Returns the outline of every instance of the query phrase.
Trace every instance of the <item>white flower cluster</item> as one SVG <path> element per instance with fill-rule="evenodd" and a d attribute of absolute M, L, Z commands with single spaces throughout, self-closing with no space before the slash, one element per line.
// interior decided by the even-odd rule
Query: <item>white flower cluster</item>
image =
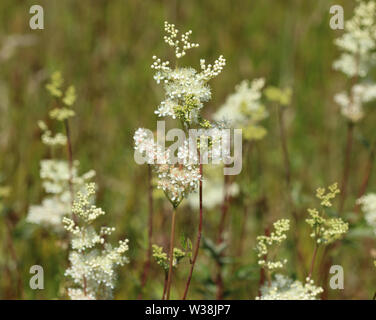
<path fill-rule="evenodd" d="M 365 218 L 368 224 L 373 230 L 376 235 L 376 194 L 374 193 L 370 193 L 362 197 L 357 201 L 362 207 L 362 209 L 365 214 Z"/>
<path fill-rule="evenodd" d="M 346 22 L 345 28 L 345 32 L 340 38 L 336 39 L 335 43 L 343 52 L 339 58 L 333 64 L 333 68 L 342 72 L 351 78 L 365 77 L 369 72 L 371 67 L 375 65 L 376 61 L 376 3 L 373 1 L 363 1 L 357 0 L 358 4 L 354 12 L 354 16 Z M 344 93 L 341 93 L 335 97 L 335 101 L 340 105 L 342 114 L 348 119 L 353 122 L 357 122 L 363 118 L 364 114 L 362 104 L 375 98 L 375 88 L 374 84 L 360 85 L 355 84 L 351 90 L 350 96 Z"/>
<path fill-rule="evenodd" d="M 376 99 L 376 85 L 372 84 L 357 84 L 352 87 L 350 97 L 346 92 L 342 92 L 335 95 L 334 99 L 337 104 L 341 107 L 341 111 L 342 115 L 353 122 L 358 122 L 364 117 L 363 104 L 371 101 Z"/>
<path fill-rule="evenodd" d="M 39 121 L 38 124 L 39 128 L 41 129 L 43 133 L 41 138 L 43 143 L 48 146 L 52 147 L 59 146 L 65 146 L 67 142 L 67 136 L 61 133 L 57 133 L 56 135 L 52 135 L 52 133 L 48 128 L 44 121 Z"/>
<path fill-rule="evenodd" d="M 204 102 L 208 101 L 211 97 L 211 92 L 207 82 L 221 73 L 226 61 L 221 55 L 213 64 L 207 65 L 203 59 L 200 60 L 201 73 L 190 67 L 179 67 L 171 68 L 169 61 L 165 62 L 153 55 L 154 62 L 150 67 L 156 71 L 154 78 L 157 83 L 163 83 L 165 92 L 165 98 L 155 112 L 160 117 L 170 116 L 174 119 L 179 119 L 185 130 L 195 127 L 208 129 L 213 127 L 209 122 L 201 117 L 200 112 Z M 186 140 L 183 145 L 179 147 L 177 155 L 178 161 L 169 161 L 175 156 L 164 150 L 155 142 L 153 137 L 149 137 L 147 130 L 141 128 L 136 131 L 134 136 L 135 148 L 140 154 L 146 158 L 148 164 L 152 164 L 158 176 L 158 188 L 162 189 L 169 200 L 175 208 L 180 204 L 182 200 L 197 189 L 201 176 L 198 164 L 197 149 L 193 150 L 189 147 L 193 141 Z M 167 34 L 164 39 L 168 45 L 175 48 L 175 53 L 177 58 L 184 56 L 187 50 L 199 46 L 189 41 L 191 31 L 184 33 L 178 41 L 179 32 L 174 25 L 165 21 L 165 30 Z M 194 140 L 193 145 L 199 147 Z"/>
<path fill-rule="evenodd" d="M 186 55 L 186 51 L 192 48 L 198 47 L 200 45 L 196 43 L 190 43 L 189 38 L 192 33 L 192 31 L 190 30 L 181 35 L 181 40 L 177 39 L 179 32 L 179 31 L 175 26 L 174 24 L 170 24 L 166 20 L 164 24 L 164 29 L 167 35 L 165 36 L 164 37 L 164 41 L 170 46 L 175 48 L 175 54 L 178 59 Z"/>
<path fill-rule="evenodd" d="M 178 164 L 171 164 L 170 157 L 170 149 L 164 150 L 159 146 L 155 142 L 153 137 L 148 137 L 146 129 L 139 128 L 134 135 L 135 147 L 142 155 L 146 155 L 149 162 L 153 167 L 158 176 L 158 188 L 163 190 L 167 197 L 174 207 L 177 207 L 183 199 L 191 193 L 197 191 L 198 183 L 201 178 L 197 164 L 198 160 L 196 155 L 190 150 L 188 141 L 186 140 L 182 146 L 178 148 L 177 156 L 178 158 Z"/>
<path fill-rule="evenodd" d="M 271 232 L 269 236 L 265 235 L 259 236 L 257 237 L 257 241 L 256 248 L 257 254 L 260 259 L 258 263 L 260 266 L 268 270 L 274 270 L 283 267 L 287 263 L 286 259 L 282 260 L 272 261 L 266 257 L 271 246 L 280 244 L 287 239 L 286 233 L 290 228 L 290 221 L 287 219 L 282 219 L 277 221 L 273 225 L 275 231 Z"/>
<path fill-rule="evenodd" d="M 313 279 L 307 278 L 304 284 L 297 280 L 293 280 L 286 276 L 279 274 L 275 274 L 275 280 L 272 281 L 271 285 L 265 284 L 261 287 L 261 296 L 256 298 L 256 300 L 317 300 L 318 295 L 323 292 L 322 288 L 315 285 Z"/>
<path fill-rule="evenodd" d="M 219 121 L 226 121 L 233 127 L 238 127 L 243 128 L 245 136 L 249 135 L 249 140 L 257 140 L 262 138 L 266 133 L 266 129 L 259 125 L 261 121 L 268 117 L 268 113 L 261 101 L 262 93 L 265 83 L 265 79 L 262 78 L 256 79 L 251 82 L 244 80 L 235 88 L 235 92 L 228 97 L 226 101 L 214 115 L 214 120 Z"/>
<path fill-rule="evenodd" d="M 72 200 L 69 188 L 70 175 L 70 171 L 68 162 L 63 160 L 48 159 L 40 162 L 41 167 L 40 172 L 40 176 L 42 180 L 42 184 L 45 191 L 49 196 L 45 197 L 40 205 L 34 205 L 30 206 L 27 218 L 28 222 L 33 223 L 52 228 L 55 231 L 62 231 L 62 217 L 70 213 Z M 80 190 L 86 182 L 93 178 L 95 171 L 90 171 L 81 176 L 78 175 L 78 170 L 79 162 L 75 160 L 72 170 L 72 183 L 74 191 Z"/>
<path fill-rule="evenodd" d="M 211 73 L 206 69 L 202 73 L 198 73 L 194 68 L 177 68 L 157 72 L 154 77 L 158 84 L 163 80 L 166 97 L 161 103 L 155 113 L 160 117 L 164 117 L 169 116 L 175 119 L 179 117 L 178 110 L 187 104 L 187 99 L 191 99 L 191 109 L 186 111 L 190 112 L 187 115 L 187 120 L 197 123 L 198 119 L 197 118 L 199 110 L 203 107 L 203 103 L 211 99 L 211 91 L 207 81 L 211 78 L 215 77 L 219 72 L 218 69 L 211 69 Z M 220 57 L 219 59 L 224 59 Z"/>
<path fill-rule="evenodd" d="M 155 112 L 160 117 L 164 117 L 169 116 L 175 119 L 179 118 L 186 122 L 199 122 L 198 115 L 199 111 L 203 106 L 203 102 L 208 101 L 211 97 L 211 92 L 207 82 L 211 79 L 219 75 L 226 63 L 225 59 L 221 56 L 212 64 L 206 65 L 204 58 L 200 60 L 201 72 L 197 72 L 195 69 L 188 67 L 170 68 L 170 61 L 163 62 L 155 56 L 153 56 L 154 63 L 150 67 L 156 71 L 154 78 L 158 84 L 163 82 L 166 95 L 165 99 Z M 179 47 L 180 40 L 176 40 L 178 32 L 174 25 L 165 22 L 165 30 L 168 34 L 165 38 L 165 42 L 176 48 L 176 56 L 179 58 L 185 55 L 185 51 L 199 45 L 188 42 L 188 38 L 191 33 L 191 30 L 181 36 L 181 40 L 183 47 Z"/>
<path fill-rule="evenodd" d="M 354 11 L 354 16 L 346 22 L 345 29 L 345 33 L 339 38 L 335 40 L 335 43 L 343 52 L 339 59 L 334 62 L 334 68 L 341 71 L 350 77 L 357 76 L 363 77 L 368 73 L 369 69 L 376 61 L 376 55 L 374 51 L 376 48 L 376 3 L 373 1 L 365 1 L 357 0 L 358 4 Z"/>
<path fill-rule="evenodd" d="M 106 214 L 103 210 L 95 206 L 93 202 L 93 198 L 95 194 L 95 184 L 91 183 L 86 185 L 85 190 L 78 193 L 75 199 L 72 210 L 75 219 L 66 216 L 63 220 L 66 230 L 72 234 L 71 244 L 72 250 L 69 255 L 70 267 L 66 270 L 65 275 L 71 277 L 74 283 L 79 288 L 72 288 L 68 289 L 68 293 L 71 299 L 104 299 L 111 298 L 116 278 L 116 267 L 121 266 L 128 262 L 127 258 L 124 254 L 128 249 L 128 240 L 119 241 L 119 245 L 115 248 L 105 241 L 105 237 L 111 234 L 116 228 L 102 227 L 98 233 L 91 224 L 100 216 Z"/>

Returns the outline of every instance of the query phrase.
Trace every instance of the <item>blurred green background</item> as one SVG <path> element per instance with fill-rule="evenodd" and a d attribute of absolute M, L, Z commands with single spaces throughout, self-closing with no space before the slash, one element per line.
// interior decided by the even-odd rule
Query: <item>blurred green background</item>
<path fill-rule="evenodd" d="M 223 73 L 211 82 L 213 97 L 203 110 L 208 119 L 241 80 L 265 77 L 268 85 L 291 86 L 294 92 L 292 105 L 286 113 L 295 201 L 301 223 L 296 226 L 300 236 L 306 265 L 298 265 L 293 259 L 295 244 L 291 237 L 281 254 L 291 258 L 285 272 L 302 280 L 312 255 L 312 242 L 309 238 L 309 228 L 304 222 L 307 207 L 315 205 L 315 188 L 341 180 L 346 124 L 333 100 L 333 95 L 349 86 L 346 77 L 331 69 L 332 62 L 339 54 L 332 41 L 342 33 L 329 28 L 329 7 L 334 4 L 344 5 L 346 18 L 352 16 L 353 0 L 298 0 L 208 1 L 64 0 L 41 0 L 37 1 L 1 0 L 0 5 L 0 49 L 10 35 L 25 34 L 35 36 L 35 44 L 18 48 L 8 57 L 0 62 L 0 184 L 10 186 L 12 190 L 0 217 L 0 298 L 15 299 L 52 299 L 64 297 L 64 271 L 67 265 L 67 252 L 58 246 L 59 238 L 48 231 L 25 222 L 28 206 L 39 203 L 43 196 L 38 162 L 49 154 L 41 142 L 37 121 L 46 118 L 51 105 L 51 99 L 44 87 L 48 77 L 54 70 L 60 70 L 67 82 L 76 86 L 78 97 L 75 107 L 77 116 L 71 122 L 74 158 L 80 160 L 82 172 L 93 169 L 97 172 L 96 181 L 99 187 L 98 203 L 107 213 L 105 224 L 118 227 L 113 239 L 127 236 L 130 240 L 130 264 L 119 269 L 119 279 L 115 294 L 115 299 L 135 299 L 139 292 L 139 283 L 147 245 L 147 168 L 136 164 L 133 159 L 133 133 L 139 127 L 156 128 L 156 118 L 153 112 L 163 98 L 163 90 L 152 80 L 152 54 L 167 59 L 172 53 L 162 40 L 164 21 L 174 22 L 181 31 L 193 29 L 192 40 L 201 45 L 182 60 L 182 64 L 198 67 L 200 57 L 213 62 L 221 53 L 228 61 Z M 226 227 L 230 238 L 228 254 L 235 252 L 239 242 L 237 237 L 244 222 L 244 202 L 250 203 L 247 219 L 246 239 L 243 254 L 225 268 L 224 275 L 227 298 L 252 299 L 257 295 L 259 275 L 254 248 L 256 235 L 263 233 L 264 228 L 279 217 L 292 217 L 284 208 L 283 169 L 275 113 L 270 108 L 270 117 L 265 123 L 269 134 L 246 159 L 245 167 L 251 169 L 234 178 L 249 186 L 232 202 Z M 371 256 L 372 240 L 362 234 L 350 236 L 331 253 L 334 264 L 343 265 L 345 272 L 345 290 L 329 292 L 329 298 L 370 298 L 376 286 L 376 278 Z M 374 135 L 375 113 L 370 105 L 365 119 L 356 130 L 352 167 L 346 211 L 351 211 L 368 155 L 363 142 Z M 215 298 L 212 278 L 216 265 L 203 249 L 200 253 L 191 288 L 190 298 Z M 168 244 L 170 207 L 163 200 L 156 200 L 154 243 Z M 195 239 L 198 213 L 185 206 L 178 215 L 178 232 Z M 160 299 L 164 275 L 154 262 L 143 298 Z M 44 7 L 45 30 L 32 31 L 29 27 L 29 7 L 37 2 Z M 45 273 L 45 290 L 29 289 L 29 267 L 35 264 L 43 265 Z M 220 207 L 205 212 L 204 237 L 214 237 L 220 216 Z M 189 266 L 186 262 L 174 278 L 172 298 L 181 297 Z M 376 190 L 374 174 L 368 190 Z"/>

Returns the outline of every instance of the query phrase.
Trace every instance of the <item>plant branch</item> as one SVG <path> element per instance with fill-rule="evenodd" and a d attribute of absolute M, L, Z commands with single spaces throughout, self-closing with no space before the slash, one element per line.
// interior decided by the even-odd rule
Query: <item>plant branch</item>
<path fill-rule="evenodd" d="M 315 262 L 317 256 L 318 248 L 319 247 L 317 243 L 316 242 L 315 247 L 311 263 L 310 270 L 308 276 L 308 278 L 312 278 L 310 277 L 312 276 Z"/>

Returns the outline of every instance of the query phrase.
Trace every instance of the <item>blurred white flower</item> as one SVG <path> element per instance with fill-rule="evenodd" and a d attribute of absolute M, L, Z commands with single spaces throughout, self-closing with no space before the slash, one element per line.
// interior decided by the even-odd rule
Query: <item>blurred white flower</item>
<path fill-rule="evenodd" d="M 376 194 L 374 193 L 370 193 L 358 199 L 357 203 L 361 205 L 362 207 L 362 211 L 363 211 L 365 215 L 365 219 L 370 227 L 372 227 L 375 234 L 376 234 Z"/>
<path fill-rule="evenodd" d="M 220 177 L 216 178 L 209 177 L 204 179 L 203 186 L 203 197 L 205 200 L 203 203 L 203 207 L 209 210 L 221 205 L 223 203 L 224 195 L 224 180 L 222 175 L 222 180 Z M 236 197 L 239 193 L 239 187 L 237 183 L 231 183 L 227 188 L 229 198 L 230 197 Z M 199 200 L 197 195 L 191 194 L 188 198 L 188 204 L 194 209 L 199 208 Z"/>
<path fill-rule="evenodd" d="M 333 68 L 342 72 L 349 77 L 353 79 L 353 84 L 348 95 L 346 92 L 338 93 L 334 98 L 335 102 L 339 104 L 341 108 L 341 114 L 346 118 L 353 123 L 360 121 L 364 116 L 363 104 L 376 98 L 376 85 L 370 84 L 358 84 L 359 80 L 358 78 L 367 76 L 371 68 L 376 64 L 376 4 L 373 0 L 368 2 L 357 0 L 357 4 L 352 18 L 346 22 L 344 35 L 335 40 L 335 43 L 342 52 L 339 58 L 333 64 Z"/>
<path fill-rule="evenodd" d="M 41 167 L 40 172 L 40 176 L 42 180 L 42 184 L 44 189 L 47 194 L 51 195 L 42 200 L 42 204 L 30 206 L 27 217 L 27 222 L 38 224 L 47 227 L 51 227 L 55 231 L 62 231 L 62 217 L 71 213 L 71 205 L 72 201 L 69 187 L 70 175 L 69 166 L 68 162 L 64 160 L 47 159 L 40 162 Z M 95 176 L 95 172 L 92 170 L 80 176 L 78 174 L 79 161 L 75 161 L 72 170 L 72 181 L 74 192 L 80 191 L 86 182 L 91 180 Z"/>
<path fill-rule="evenodd" d="M 34 45 L 36 42 L 36 38 L 34 35 L 20 34 L 19 35 L 15 34 L 16 35 L 10 35 L 2 39 L 2 45 L 0 49 L 0 62 L 3 61 L 10 59 L 15 53 L 18 48 L 26 47 Z"/>
<path fill-rule="evenodd" d="M 319 294 L 323 292 L 322 288 L 315 285 L 313 280 L 307 278 L 304 284 L 297 280 L 293 280 L 285 276 L 280 274 L 276 274 L 275 277 L 270 286 L 266 282 L 261 288 L 261 296 L 256 298 L 256 300 L 317 300 Z"/>
<path fill-rule="evenodd" d="M 361 120 L 364 116 L 363 104 L 371 101 L 376 99 L 376 85 L 372 84 L 357 84 L 352 87 L 352 92 L 350 97 L 346 92 L 342 92 L 335 95 L 334 99 L 337 104 L 341 107 L 341 111 L 342 115 L 350 120 L 355 123 Z"/>
<path fill-rule="evenodd" d="M 362 77 L 366 76 L 370 68 L 376 63 L 376 56 L 375 52 L 376 46 L 376 3 L 373 1 L 361 1 L 357 0 L 358 4 L 354 11 L 354 16 L 345 23 L 345 33 L 339 38 L 335 40 L 335 43 L 343 52 L 339 58 L 333 64 L 334 69 L 341 71 L 349 77 L 353 77 L 358 76 Z"/>

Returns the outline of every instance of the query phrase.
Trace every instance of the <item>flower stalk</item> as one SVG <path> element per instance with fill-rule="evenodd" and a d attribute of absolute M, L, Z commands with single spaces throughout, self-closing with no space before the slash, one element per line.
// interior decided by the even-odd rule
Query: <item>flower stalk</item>
<path fill-rule="evenodd" d="M 202 237 L 203 215 L 202 194 L 202 188 L 203 170 L 203 166 L 200 160 L 200 167 L 199 165 L 200 175 L 201 177 L 199 183 L 199 223 L 197 237 L 194 252 L 190 270 L 188 278 L 186 284 L 182 300 L 186 300 L 193 273 L 193 272 L 196 262 L 199 250 L 201 238 Z"/>
<path fill-rule="evenodd" d="M 166 294 L 166 300 L 170 300 L 170 294 L 172 279 L 173 267 L 174 255 L 173 257 L 174 249 L 175 230 L 176 224 L 176 212 L 177 210 L 175 206 L 172 213 L 171 225 L 170 240 L 169 259 L 169 268 L 167 281 Z"/>

